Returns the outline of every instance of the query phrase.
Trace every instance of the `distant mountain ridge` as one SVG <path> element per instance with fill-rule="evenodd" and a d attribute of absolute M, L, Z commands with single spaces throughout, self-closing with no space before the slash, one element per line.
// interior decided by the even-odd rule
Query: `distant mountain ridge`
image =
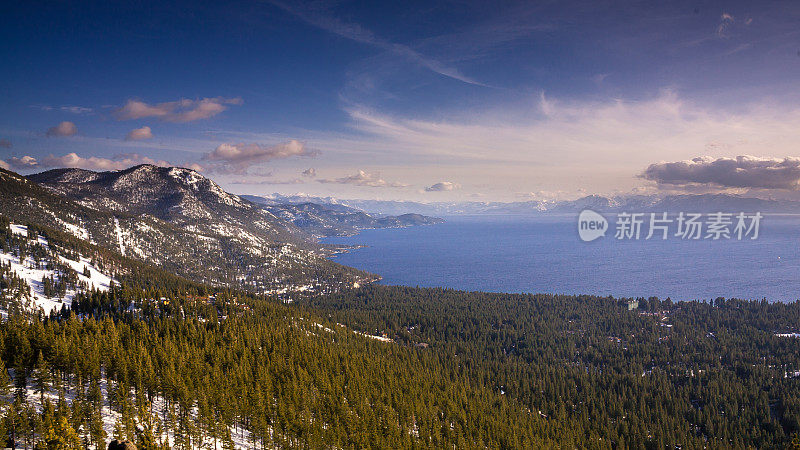
<path fill-rule="evenodd" d="M 267 198 L 249 195 L 243 195 L 242 197 L 260 205 L 269 212 L 307 232 L 319 237 L 352 235 L 363 229 L 386 228 L 395 228 L 442 223 L 442 219 L 411 213 L 406 213 L 395 216 L 377 216 L 371 215 L 359 209 L 340 204 L 303 202 L 299 203 L 283 203 Z"/>
<path fill-rule="evenodd" d="M 444 216 L 498 214 L 511 215 L 531 215 L 552 213 L 565 214 L 572 214 L 588 208 L 601 212 L 701 212 L 737 212 L 741 211 L 750 212 L 800 214 L 800 202 L 788 200 L 772 200 L 724 194 L 640 195 L 611 196 L 591 195 L 568 201 L 536 200 L 515 202 L 435 202 L 427 203 L 408 201 L 397 201 L 342 199 L 330 197 L 316 197 L 301 195 L 288 196 L 276 194 L 267 197 L 278 203 L 293 203 L 312 202 L 325 205 L 337 205 L 360 209 L 372 214 L 398 214 L 411 212 L 425 215 Z"/>

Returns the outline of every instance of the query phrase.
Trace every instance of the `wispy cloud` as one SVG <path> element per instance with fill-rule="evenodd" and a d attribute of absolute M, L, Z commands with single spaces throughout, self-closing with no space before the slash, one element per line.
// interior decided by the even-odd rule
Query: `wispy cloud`
<path fill-rule="evenodd" d="M 728 32 L 729 28 L 735 23 L 735 18 L 731 14 L 724 12 L 720 18 L 720 22 L 717 28 L 717 36 L 721 38 L 725 38 L 729 37 Z"/>
<path fill-rule="evenodd" d="M 77 129 L 76 125 L 72 122 L 67 121 L 63 121 L 57 125 L 48 129 L 45 136 L 52 137 L 66 137 L 73 136 L 77 133 Z"/>
<path fill-rule="evenodd" d="M 31 105 L 30 108 L 38 109 L 44 111 L 58 111 L 65 112 L 78 115 L 81 114 L 88 114 L 94 111 L 92 108 L 80 106 L 70 105 L 62 106 L 40 105 Z"/>
<path fill-rule="evenodd" d="M 375 173 L 369 173 L 362 170 L 359 170 L 356 174 L 334 179 L 318 179 L 317 181 L 321 183 L 326 183 L 347 184 L 359 186 L 376 187 L 395 187 L 393 188 L 407 187 L 407 184 L 396 182 L 389 182 L 381 178 L 379 174 Z"/>
<path fill-rule="evenodd" d="M 306 181 L 299 179 L 279 180 L 275 180 L 267 178 L 255 177 L 247 177 L 245 178 L 237 179 L 230 182 L 230 184 L 239 185 L 291 185 L 304 184 Z"/>
<path fill-rule="evenodd" d="M 470 189 L 480 189 L 487 197 L 513 199 L 513 193 L 545 191 L 573 193 L 580 189 L 607 194 L 626 192 L 646 182 L 637 176 L 653 162 L 689 160 L 701 155 L 717 158 L 748 154 L 761 156 L 797 154 L 797 143 L 800 139 L 800 109 L 796 105 L 763 99 L 755 103 L 738 103 L 735 109 L 709 105 L 690 100 L 669 89 L 639 100 L 616 98 L 579 101 L 535 94 L 503 108 L 474 109 L 430 118 L 400 115 L 358 105 L 347 107 L 352 132 L 305 131 L 301 134 L 310 147 L 322 149 L 329 158 L 319 161 L 318 172 L 336 170 L 346 174 L 359 165 L 368 173 L 380 166 L 385 177 L 421 186 L 430 186 L 429 180 L 481 180 L 486 186 L 470 185 Z M 270 134 L 226 133 L 226 139 L 260 140 L 281 138 Z M 375 161 L 379 164 L 363 167 L 364 161 Z M 462 187 L 463 196 L 470 194 Z"/>
<path fill-rule="evenodd" d="M 447 160 L 445 176 L 455 176 L 457 167 L 472 167 L 479 177 L 496 177 L 498 183 L 531 186 L 534 190 L 557 190 L 572 191 L 581 186 L 603 193 L 616 188 L 628 190 L 641 183 L 636 177 L 642 168 L 658 160 L 690 159 L 700 154 L 716 157 L 731 157 L 743 154 L 761 155 L 765 151 L 795 154 L 800 131 L 794 124 L 800 122 L 800 108 L 772 102 L 739 105 L 736 110 L 705 106 L 685 99 L 670 90 L 645 100 L 567 101 L 540 96 L 537 109 L 509 108 L 502 110 L 479 110 L 445 119 L 430 120 L 393 115 L 360 106 L 350 107 L 351 127 L 366 136 L 356 142 L 351 139 L 337 141 L 337 136 L 329 137 L 325 148 L 337 147 L 343 151 L 363 151 L 365 156 L 400 162 L 400 158 L 420 164 L 439 164 Z M 415 170 L 414 177 L 443 176 L 432 170 Z M 576 185 L 579 179 L 585 180 L 583 186 Z M 533 175 L 538 184 L 529 184 Z"/>
<path fill-rule="evenodd" d="M 93 110 L 92 108 L 77 106 L 63 106 L 59 108 L 61 111 L 68 112 L 74 114 L 87 114 L 92 112 Z"/>
<path fill-rule="evenodd" d="M 272 0 L 271 3 L 296 17 L 313 26 L 347 39 L 392 53 L 428 69 L 440 75 L 473 85 L 486 86 L 485 84 L 463 74 L 457 69 L 435 59 L 427 57 L 407 45 L 391 42 L 381 38 L 371 31 L 355 23 L 342 21 L 319 8 L 291 5 L 280 1 Z"/>
<path fill-rule="evenodd" d="M 153 117 L 168 122 L 185 123 L 210 118 L 226 110 L 229 105 L 242 105 L 242 98 L 231 98 L 216 97 L 192 100 L 186 99 L 155 104 L 149 104 L 139 100 L 129 99 L 126 104 L 113 113 L 118 120 L 129 120 Z"/>

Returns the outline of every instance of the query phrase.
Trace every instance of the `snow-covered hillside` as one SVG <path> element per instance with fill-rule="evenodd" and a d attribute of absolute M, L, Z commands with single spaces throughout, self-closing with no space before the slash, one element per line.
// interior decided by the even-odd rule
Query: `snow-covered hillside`
<path fill-rule="evenodd" d="M 0 199 L 0 214 L 15 223 L 30 223 L 67 234 L 125 257 L 137 260 L 200 283 L 217 286 L 232 286 L 260 293 L 269 293 L 283 289 L 294 291 L 303 286 L 312 286 L 314 292 L 328 292 L 350 287 L 356 282 L 365 283 L 364 275 L 355 270 L 338 265 L 325 258 L 333 249 L 320 245 L 303 231 L 259 206 L 223 190 L 212 181 L 189 169 L 143 165 L 120 171 L 94 172 L 78 169 L 57 169 L 25 177 L 0 168 L 0 177 L 5 193 Z"/>
<path fill-rule="evenodd" d="M 13 237 L 9 245 L 0 250 L 0 262 L 2 266 L 3 288 L 0 292 L 10 302 L 15 302 L 24 310 L 34 312 L 40 309 L 47 314 L 64 306 L 68 307 L 77 293 L 87 289 L 108 290 L 113 282 L 111 277 L 103 272 L 86 257 L 74 254 L 66 256 L 51 248 L 46 238 L 40 235 L 30 236 L 27 226 L 11 223 L 10 228 Z M 7 314 L 9 308 L 4 308 L 3 315 Z"/>

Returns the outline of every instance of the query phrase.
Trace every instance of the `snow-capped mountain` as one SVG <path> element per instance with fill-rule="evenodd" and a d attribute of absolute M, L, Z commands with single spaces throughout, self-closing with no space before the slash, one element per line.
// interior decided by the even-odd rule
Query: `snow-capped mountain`
<path fill-rule="evenodd" d="M 371 214 L 384 215 L 412 213 L 444 217 L 463 215 L 516 215 L 553 213 L 566 214 L 576 213 L 587 208 L 602 212 L 678 212 L 682 211 L 705 212 L 722 212 L 759 211 L 765 213 L 800 213 L 800 202 L 788 200 L 773 200 L 727 194 L 684 194 L 620 195 L 614 196 L 590 195 L 573 200 L 532 200 L 513 202 L 482 202 L 476 201 L 454 202 L 428 202 L 341 199 L 330 197 L 316 197 L 304 195 L 286 195 L 274 194 L 263 198 L 274 204 L 298 204 L 311 202 L 328 207 L 345 207 L 356 208 Z"/>
<path fill-rule="evenodd" d="M 363 229 L 382 228 L 395 228 L 442 223 L 442 219 L 410 213 L 393 216 L 384 216 L 372 215 L 358 209 L 343 205 L 330 203 L 322 204 L 309 202 L 293 203 L 281 203 L 268 198 L 246 195 L 242 197 L 259 205 L 276 216 L 315 236 L 333 236 L 352 235 Z"/>
<path fill-rule="evenodd" d="M 217 234 L 249 240 L 254 246 L 263 246 L 277 242 L 303 243 L 305 237 L 300 230 L 236 195 L 227 193 L 214 182 L 193 170 L 175 167 L 168 168 L 149 165 L 140 165 L 122 171 L 96 172 L 79 169 L 57 169 L 29 176 L 28 178 L 54 192 L 69 197 L 90 208 L 134 215 L 148 215 L 195 232 L 207 234 Z"/>
<path fill-rule="evenodd" d="M 324 259 L 326 250 L 298 228 L 255 205 L 223 190 L 210 180 L 189 169 L 160 167 L 145 165 L 115 172 L 95 172 L 78 169 L 59 169 L 26 177 L 0 169 L 0 214 L 19 224 L 33 223 L 72 234 L 76 237 L 191 279 L 209 284 L 242 287 L 261 293 L 297 290 L 324 290 L 350 285 L 364 278 L 364 274 Z"/>

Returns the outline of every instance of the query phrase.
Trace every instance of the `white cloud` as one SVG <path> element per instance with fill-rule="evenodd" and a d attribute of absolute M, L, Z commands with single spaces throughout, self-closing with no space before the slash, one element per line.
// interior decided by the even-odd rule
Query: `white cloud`
<path fill-rule="evenodd" d="M 37 166 L 38 164 L 37 160 L 33 157 L 27 155 L 20 158 L 16 157 L 12 157 L 8 160 L 8 164 L 17 169 L 22 169 L 31 168 Z"/>
<path fill-rule="evenodd" d="M 700 157 L 689 160 L 674 162 L 663 162 L 650 165 L 641 176 L 646 179 L 665 185 L 680 186 L 709 186 L 723 188 L 744 188 L 797 190 L 800 186 L 800 158 L 793 157 L 779 158 L 771 158 L 748 156 L 744 155 L 733 158 L 722 158 Z"/>
<path fill-rule="evenodd" d="M 439 182 L 425 188 L 425 192 L 431 192 L 452 191 L 461 188 L 461 185 L 457 183 L 446 181 L 442 182 Z"/>
<path fill-rule="evenodd" d="M 133 141 L 138 140 L 149 139 L 153 137 L 153 135 L 150 126 L 142 126 L 144 127 L 132 130 L 126 135 L 125 140 L 128 141 Z"/>
<path fill-rule="evenodd" d="M 304 143 L 296 140 L 291 140 L 282 144 L 267 146 L 255 143 L 246 144 L 242 143 L 233 144 L 225 143 L 220 145 L 212 151 L 203 156 L 203 160 L 214 163 L 211 170 L 223 173 L 233 173 L 244 174 L 251 167 L 273 160 L 294 157 L 310 157 L 315 156 L 320 152 L 308 148 Z"/>
<path fill-rule="evenodd" d="M 9 170 L 11 169 L 10 165 L 6 162 L 2 160 L 0 160 L 0 168 L 7 170 Z"/>
<path fill-rule="evenodd" d="M 396 182 L 388 182 L 380 177 L 379 174 L 368 173 L 360 169 L 356 174 L 339 178 L 331 179 L 319 179 L 318 182 L 323 183 L 352 184 L 351 185 L 374 187 L 405 187 L 409 185 Z"/>
<path fill-rule="evenodd" d="M 231 98 L 215 97 L 195 100 L 183 99 L 176 101 L 150 104 L 137 100 L 130 99 L 123 107 L 115 111 L 115 117 L 119 120 L 128 120 L 152 117 L 169 122 L 183 123 L 210 118 L 226 110 L 229 105 L 242 105 L 242 98 Z"/>
<path fill-rule="evenodd" d="M 66 137 L 73 136 L 77 133 L 77 129 L 76 125 L 72 122 L 67 121 L 63 121 L 56 126 L 49 128 L 45 134 L 49 137 Z"/>
<path fill-rule="evenodd" d="M 52 154 L 42 159 L 41 165 L 47 167 L 62 167 L 79 168 L 91 170 L 121 170 L 133 166 L 141 164 L 150 164 L 162 166 L 172 166 L 169 162 L 161 160 L 157 161 L 151 158 L 134 153 L 116 155 L 111 159 L 93 156 L 86 158 L 80 156 L 73 152 L 59 157 L 54 156 Z"/>

